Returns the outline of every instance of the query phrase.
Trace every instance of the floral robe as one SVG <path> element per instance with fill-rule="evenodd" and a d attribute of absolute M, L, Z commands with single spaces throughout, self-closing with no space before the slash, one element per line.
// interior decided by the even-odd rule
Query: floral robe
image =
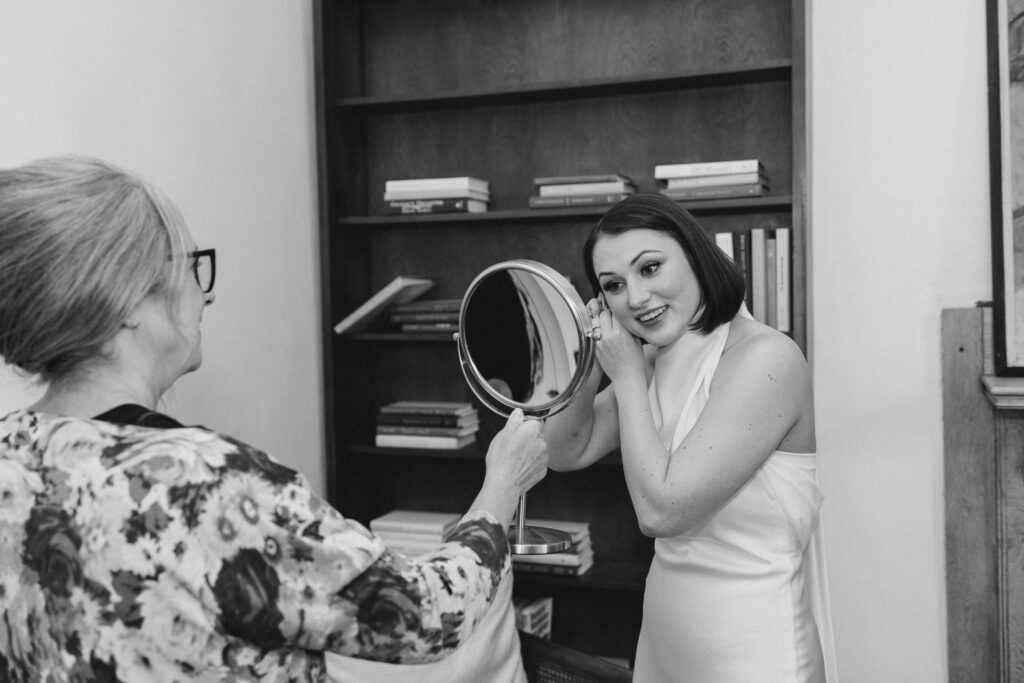
<path fill-rule="evenodd" d="M 434 661 L 452 652 L 481 620 L 510 564 L 504 529 L 487 513 L 469 513 L 437 552 L 409 560 L 386 550 L 381 540 L 313 494 L 301 476 L 248 445 L 202 428 L 156 429 L 19 411 L 0 419 L 0 681 L 324 681 L 324 651 L 394 663 Z"/>

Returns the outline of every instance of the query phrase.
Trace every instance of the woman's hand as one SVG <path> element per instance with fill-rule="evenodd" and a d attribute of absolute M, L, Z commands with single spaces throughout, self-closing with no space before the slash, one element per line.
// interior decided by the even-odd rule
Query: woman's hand
<path fill-rule="evenodd" d="M 601 299 L 594 298 L 589 301 L 586 306 L 591 318 L 592 335 L 595 340 L 596 356 L 601 367 L 613 383 L 626 376 L 634 374 L 642 377 L 644 372 L 644 361 L 641 341 L 621 326 Z"/>
<path fill-rule="evenodd" d="M 525 418 L 522 409 L 515 409 L 510 416 L 504 428 L 496 434 L 490 445 L 485 459 L 489 476 L 496 476 L 513 488 L 516 499 L 542 480 L 546 474 L 548 463 L 548 447 L 541 434 L 543 423 L 539 420 Z"/>

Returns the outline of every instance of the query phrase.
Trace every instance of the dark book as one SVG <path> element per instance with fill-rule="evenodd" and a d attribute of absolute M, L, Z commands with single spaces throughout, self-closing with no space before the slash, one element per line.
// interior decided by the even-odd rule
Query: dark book
<path fill-rule="evenodd" d="M 677 201 L 688 201 L 765 196 L 768 192 L 768 186 L 762 183 L 752 183 L 740 185 L 721 185 L 673 189 L 663 188 L 658 191 L 662 194 Z"/>
<path fill-rule="evenodd" d="M 597 193 L 599 194 L 555 196 L 530 196 L 529 201 L 529 208 L 535 209 L 544 208 L 556 208 L 586 206 L 612 205 L 632 195 L 630 193 Z"/>
<path fill-rule="evenodd" d="M 479 429 L 479 422 L 465 425 L 466 426 L 448 427 L 378 424 L 376 428 L 376 434 L 403 434 L 437 436 L 462 436 L 474 433 Z"/>
<path fill-rule="evenodd" d="M 405 303 L 393 304 L 388 311 L 394 313 L 421 312 L 454 312 L 458 313 L 461 309 L 462 299 L 458 298 L 456 299 L 426 299 L 413 301 Z"/>
<path fill-rule="evenodd" d="M 632 178 L 618 174 L 594 174 L 592 175 L 543 176 L 534 178 L 534 182 L 535 186 L 606 182 L 621 182 L 636 185 Z"/>
<path fill-rule="evenodd" d="M 751 275 L 751 256 L 749 238 L 749 233 L 745 232 L 737 232 L 733 234 L 733 255 L 734 261 L 741 267 L 744 277 L 746 290 L 744 298 L 748 309 L 752 306 L 753 297 Z"/>
<path fill-rule="evenodd" d="M 379 408 L 379 412 L 383 414 L 389 413 L 393 414 L 397 413 L 401 414 L 448 415 L 459 416 L 476 414 L 476 410 L 471 403 L 452 401 L 434 401 L 402 400 L 383 405 Z"/>
<path fill-rule="evenodd" d="M 392 322 L 400 323 L 423 322 L 453 322 L 457 323 L 459 319 L 459 311 L 399 311 L 391 310 L 389 316 Z"/>
<path fill-rule="evenodd" d="M 387 202 L 385 208 L 385 214 L 390 215 L 424 214 L 437 213 L 478 213 L 485 212 L 489 206 L 487 202 L 479 199 L 463 198 L 450 198 L 418 199 L 392 200 Z"/>
<path fill-rule="evenodd" d="M 446 415 L 428 415 L 412 413 L 382 413 L 377 416 L 376 425 L 398 425 L 421 426 L 455 427 L 478 424 L 479 420 L 477 415 L 454 416 Z"/>
<path fill-rule="evenodd" d="M 592 559 L 586 563 L 578 566 L 524 563 L 514 559 L 512 564 L 514 571 L 519 572 L 535 574 L 543 574 L 563 576 L 579 576 L 585 573 L 594 565 Z"/>

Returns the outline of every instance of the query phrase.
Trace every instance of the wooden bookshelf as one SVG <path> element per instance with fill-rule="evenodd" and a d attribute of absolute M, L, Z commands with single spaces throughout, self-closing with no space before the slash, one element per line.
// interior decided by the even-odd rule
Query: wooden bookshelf
<path fill-rule="evenodd" d="M 356 335 L 337 337 L 330 328 L 398 274 L 424 274 L 438 279 L 426 298 L 460 298 L 476 274 L 494 263 L 515 258 L 539 260 L 568 275 L 584 297 L 589 296 L 580 253 L 587 231 L 607 208 L 527 209 L 535 176 L 617 172 L 634 178 L 640 191 L 656 191 L 655 164 L 758 157 L 765 164 L 773 192 L 767 197 L 683 203 L 710 232 L 746 232 L 754 228 L 792 227 L 793 338 L 806 347 L 803 0 L 326 0 L 315 5 L 326 415 L 328 495 L 344 514 L 364 522 L 397 506 L 461 513 L 472 499 L 481 481 L 486 443 L 503 422 L 480 405 L 482 425 L 477 444 L 452 452 L 373 448 L 374 418 L 378 405 L 403 398 L 474 401 L 461 373 L 451 334 L 401 334 L 384 321 Z M 640 621 L 643 582 L 653 545 L 638 531 L 617 454 L 580 473 L 550 474 L 528 497 L 532 517 L 589 520 L 595 549 L 595 567 L 579 578 L 517 574 L 516 591 L 521 595 L 555 595 L 555 640 L 590 653 L 632 659 Z M 387 179 L 464 175 L 488 179 L 492 191 L 488 213 L 384 216 L 383 187 Z M 610 625 L 594 605 L 612 606 L 620 618 Z"/>

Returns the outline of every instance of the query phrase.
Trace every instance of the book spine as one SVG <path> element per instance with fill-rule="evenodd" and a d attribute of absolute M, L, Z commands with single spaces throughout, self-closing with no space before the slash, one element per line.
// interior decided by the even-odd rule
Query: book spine
<path fill-rule="evenodd" d="M 484 192 L 489 192 L 489 182 L 482 179 L 471 177 L 445 177 L 441 178 L 424 178 L 393 180 L 385 180 L 385 192 L 400 191 L 439 190 L 447 191 L 470 190 Z"/>
<path fill-rule="evenodd" d="M 715 233 L 715 239 L 716 243 L 721 250 L 731 259 L 734 259 L 733 240 L 733 233 Z"/>
<path fill-rule="evenodd" d="M 378 414 L 377 425 L 431 426 L 436 427 L 461 427 L 473 424 L 478 424 L 478 419 L 467 417 L 439 415 L 409 414 Z"/>
<path fill-rule="evenodd" d="M 529 201 L 529 208 L 542 208 L 595 205 L 609 205 L 614 204 L 630 196 L 630 193 L 603 193 L 599 194 L 568 196 L 530 196 Z"/>
<path fill-rule="evenodd" d="M 378 424 L 376 428 L 376 433 L 381 434 L 402 434 L 432 436 L 459 437 L 475 433 L 479 425 L 475 425 L 464 427 L 444 427 L 422 426 Z"/>
<path fill-rule="evenodd" d="M 375 533 L 383 537 L 396 536 L 402 537 L 409 536 L 417 538 L 415 539 L 433 538 L 441 539 L 457 525 L 458 519 L 443 522 L 429 521 L 418 522 L 410 520 L 403 521 L 389 520 L 371 520 L 369 527 Z"/>
<path fill-rule="evenodd" d="M 656 179 L 665 179 L 673 177 L 687 177 L 709 175 L 721 175 L 739 173 L 759 172 L 763 168 L 758 159 L 748 159 L 744 160 L 726 160 L 715 162 L 706 162 L 656 165 L 654 175 Z"/>
<path fill-rule="evenodd" d="M 375 434 L 375 446 L 383 448 L 412 448 L 450 450 L 461 448 L 475 441 L 475 434 L 463 437 L 449 437 L 395 434 Z"/>
<path fill-rule="evenodd" d="M 584 566 L 551 565 L 545 564 L 535 564 L 523 563 L 515 559 L 512 564 L 515 571 L 530 573 L 544 574 L 566 576 L 579 576 L 586 572 L 592 565 Z"/>
<path fill-rule="evenodd" d="M 447 197 L 449 198 L 393 200 L 386 203 L 385 214 L 390 215 L 424 214 L 437 213 L 476 213 L 485 211 L 487 207 L 486 202 L 473 199 Z"/>
<path fill-rule="evenodd" d="M 618 174 L 596 174 L 591 175 L 551 176 L 534 178 L 533 182 L 535 186 L 548 185 L 557 185 L 608 182 L 617 182 L 636 185 L 632 178 Z"/>
<path fill-rule="evenodd" d="M 660 193 L 674 200 L 692 200 L 709 199 L 732 198 L 754 196 L 762 196 L 767 193 L 768 189 L 764 184 L 755 184 L 751 185 L 724 185 L 675 189 L 660 189 Z"/>
<path fill-rule="evenodd" d="M 399 323 L 408 322 L 452 322 L 457 323 L 459 320 L 459 312 L 439 311 L 405 312 L 400 312 L 392 311 L 390 314 L 390 321 Z"/>
<path fill-rule="evenodd" d="M 792 332 L 791 309 L 791 229 L 787 227 L 776 229 L 776 264 L 777 286 L 777 329 L 784 332 Z"/>
<path fill-rule="evenodd" d="M 384 405 L 379 408 L 379 413 L 429 415 L 442 415 L 459 416 L 472 414 L 476 413 L 471 404 L 460 404 L 454 406 L 450 404 L 442 404 L 432 405 L 428 403 L 401 403 Z"/>
<path fill-rule="evenodd" d="M 440 199 L 446 198 L 461 199 L 474 199 L 484 201 L 489 201 L 489 193 L 473 190 L 422 189 L 424 190 L 407 190 L 385 191 L 383 198 L 385 202 L 407 200 Z"/>
<path fill-rule="evenodd" d="M 766 299 L 765 315 L 767 324 L 777 328 L 777 282 L 776 243 L 774 232 L 770 232 L 767 236 L 765 242 Z"/>
<path fill-rule="evenodd" d="M 552 185 L 542 185 L 537 188 L 539 196 L 589 195 L 607 193 L 632 193 L 636 188 L 628 183 L 614 182 L 582 183 L 571 183 Z"/>
<path fill-rule="evenodd" d="M 446 312 L 458 314 L 461 309 L 462 299 L 436 299 L 434 300 L 424 300 L 392 305 L 390 309 L 392 313 L 421 312 Z"/>
<path fill-rule="evenodd" d="M 458 332 L 460 327 L 457 322 L 453 323 L 440 322 L 438 323 L 402 323 L 401 330 L 408 333 L 435 333 Z"/>
<path fill-rule="evenodd" d="M 733 242 L 734 260 L 743 272 L 746 286 L 745 300 L 748 310 L 752 308 L 753 304 L 749 239 L 749 234 L 745 232 L 738 232 L 733 234 Z"/>
<path fill-rule="evenodd" d="M 581 566 L 593 560 L 593 553 L 589 549 L 579 553 L 564 552 L 549 554 L 530 555 L 516 556 L 515 561 L 520 563 L 533 565 L 534 564 L 571 566 Z"/>
<path fill-rule="evenodd" d="M 767 322 L 766 308 L 767 304 L 766 288 L 767 282 L 765 263 L 766 240 L 767 236 L 764 228 L 754 228 L 750 232 L 751 278 L 753 297 L 751 313 L 756 320 L 763 323 Z"/>
<path fill-rule="evenodd" d="M 767 184 L 767 180 L 763 175 L 756 172 L 742 173 L 718 175 L 668 178 L 665 182 L 668 189 L 676 189 L 720 185 L 734 185 L 760 183 Z"/>

